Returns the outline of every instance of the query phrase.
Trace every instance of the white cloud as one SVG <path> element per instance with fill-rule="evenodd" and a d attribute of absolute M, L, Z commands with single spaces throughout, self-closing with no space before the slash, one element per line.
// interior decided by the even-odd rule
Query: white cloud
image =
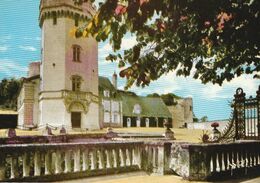
<path fill-rule="evenodd" d="M 0 52 L 4 52 L 8 50 L 8 46 L 4 45 L 2 46 L 0 46 Z"/>
<path fill-rule="evenodd" d="M 25 40 L 30 40 L 41 41 L 41 37 L 33 37 L 35 38 L 27 37 L 22 38 Z"/>
<path fill-rule="evenodd" d="M 19 77 L 23 75 L 27 72 L 27 68 L 26 67 L 21 65 L 16 62 L 18 61 L 14 61 L 9 59 L 0 59 L 0 73 L 2 73 L 7 76 L 19 76 Z"/>
<path fill-rule="evenodd" d="M 0 36 L 0 41 L 1 43 L 5 43 L 13 37 L 10 35 L 2 35 L 4 36 Z"/>
<path fill-rule="evenodd" d="M 19 46 L 20 49 L 27 51 L 32 51 L 33 52 L 38 50 L 34 47 L 32 46 L 31 46 Z"/>

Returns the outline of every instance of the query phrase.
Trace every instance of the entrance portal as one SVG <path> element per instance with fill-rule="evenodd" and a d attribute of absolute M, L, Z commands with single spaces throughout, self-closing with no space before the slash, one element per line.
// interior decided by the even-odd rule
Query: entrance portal
<path fill-rule="evenodd" d="M 71 120 L 72 128 L 81 128 L 81 112 L 71 112 Z"/>

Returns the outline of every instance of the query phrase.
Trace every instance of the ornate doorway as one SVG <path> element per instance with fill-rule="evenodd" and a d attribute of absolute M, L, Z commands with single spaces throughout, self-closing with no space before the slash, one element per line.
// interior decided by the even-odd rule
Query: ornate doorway
<path fill-rule="evenodd" d="M 81 128 L 81 112 L 71 112 L 71 120 L 72 128 Z"/>

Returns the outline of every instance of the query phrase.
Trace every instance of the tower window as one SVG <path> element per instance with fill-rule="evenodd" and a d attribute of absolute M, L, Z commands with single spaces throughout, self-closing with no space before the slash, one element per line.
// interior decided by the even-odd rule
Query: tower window
<path fill-rule="evenodd" d="M 79 14 L 76 14 L 74 18 L 75 18 L 75 26 L 78 27 L 79 23 Z"/>
<path fill-rule="evenodd" d="M 72 91 L 80 91 L 81 86 L 81 82 L 82 80 L 80 76 L 74 75 L 76 76 L 72 76 Z"/>
<path fill-rule="evenodd" d="M 73 45 L 73 61 L 76 62 L 80 62 L 81 47 L 77 45 Z"/>
<path fill-rule="evenodd" d="M 56 12 L 53 12 L 53 25 L 56 25 L 57 23 L 57 16 Z"/>

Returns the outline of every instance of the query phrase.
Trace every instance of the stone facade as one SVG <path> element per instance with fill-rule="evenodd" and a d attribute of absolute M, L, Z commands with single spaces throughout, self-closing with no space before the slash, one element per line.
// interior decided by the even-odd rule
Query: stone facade
<path fill-rule="evenodd" d="M 38 126 L 51 125 L 57 127 L 64 126 L 70 128 L 99 129 L 99 123 L 98 114 L 99 110 L 98 89 L 98 66 L 97 62 L 98 54 L 98 45 L 94 38 L 76 38 L 69 33 L 75 27 L 83 25 L 89 17 L 93 15 L 94 11 L 89 1 L 80 5 L 76 5 L 73 0 L 41 0 L 40 9 L 40 26 L 42 30 L 42 60 L 38 63 L 31 63 L 29 67 L 28 78 L 24 79 L 23 85 L 18 102 L 19 119 L 19 125 L 24 126 Z"/>
<path fill-rule="evenodd" d="M 170 112 L 172 115 L 172 124 L 174 128 L 188 127 L 187 126 L 188 124 L 193 123 L 193 102 L 192 98 L 181 98 L 183 99 L 178 99 L 176 100 L 177 104 L 176 105 L 168 106 L 168 108 Z"/>

